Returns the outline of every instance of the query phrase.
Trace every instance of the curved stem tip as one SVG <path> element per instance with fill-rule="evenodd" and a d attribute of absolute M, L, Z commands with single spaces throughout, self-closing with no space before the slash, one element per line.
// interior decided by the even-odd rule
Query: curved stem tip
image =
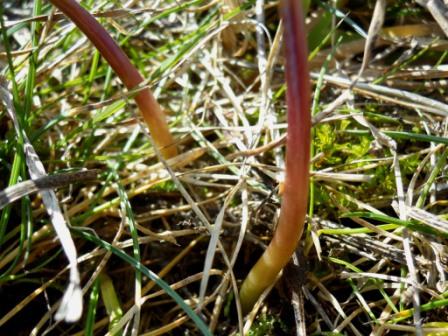
<path fill-rule="evenodd" d="M 127 56 L 97 20 L 74 0 L 50 0 L 50 2 L 60 10 L 75 23 L 78 28 L 85 34 L 94 45 L 120 78 L 126 87 L 131 90 L 137 87 L 144 80 L 138 71 L 131 63 Z M 177 150 L 167 124 L 165 116 L 162 109 L 155 99 L 150 90 L 146 88 L 137 93 L 134 98 L 139 108 L 155 142 L 158 146 L 162 154 L 166 159 L 177 155 Z"/>

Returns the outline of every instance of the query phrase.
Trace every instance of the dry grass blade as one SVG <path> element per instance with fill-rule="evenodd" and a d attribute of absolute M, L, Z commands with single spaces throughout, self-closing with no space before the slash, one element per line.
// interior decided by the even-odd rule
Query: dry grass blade
<path fill-rule="evenodd" d="M 56 195 L 53 190 L 41 190 L 40 191 L 48 214 L 49 214 L 53 227 L 67 257 L 69 261 L 70 269 L 69 284 L 65 290 L 61 304 L 55 316 L 56 320 L 60 321 L 73 322 L 77 321 L 81 318 L 83 304 L 79 273 L 77 265 L 77 255 L 76 248 L 59 205 Z M 4 83 L 0 83 L 0 97 L 10 118 L 13 122 L 18 138 L 24 141 L 25 158 L 31 178 L 36 179 L 46 176 L 45 168 L 42 163 L 27 136 L 22 130 L 19 124 L 12 101 L 12 97 Z"/>
<path fill-rule="evenodd" d="M 382 95 L 380 98 L 384 99 L 393 97 L 394 102 L 407 107 L 415 107 L 416 105 L 423 111 L 441 116 L 448 116 L 448 105 L 443 102 L 436 100 L 411 92 L 388 87 L 381 85 L 362 83 L 356 83 L 353 87 L 354 91 L 360 90 L 362 92 L 372 93 Z M 325 75 L 324 80 L 342 87 L 349 87 L 353 82 L 347 79 L 335 76 Z M 311 78 L 318 78 L 319 75 L 315 73 L 311 73 Z"/>
<path fill-rule="evenodd" d="M 375 39 L 379 33 L 383 25 L 384 21 L 385 14 L 386 8 L 386 0 L 377 0 L 375 4 L 375 8 L 374 9 L 372 18 L 369 26 L 368 33 L 364 48 L 364 53 L 362 62 L 361 66 L 359 70 L 357 79 L 361 77 L 369 62 L 371 58 L 372 52 L 372 47 L 373 49 Z"/>
<path fill-rule="evenodd" d="M 209 280 L 209 276 L 213 263 L 217 248 L 219 236 L 222 228 L 224 216 L 227 208 L 237 192 L 238 192 L 242 184 L 242 180 L 233 188 L 226 197 L 223 205 L 219 213 L 216 218 L 211 235 L 205 258 L 204 264 L 203 277 L 201 281 L 200 289 L 199 294 L 199 302 L 201 306 L 203 302 L 205 297 L 205 296 Z"/>
<path fill-rule="evenodd" d="M 447 37 L 448 37 L 448 24 L 447 13 L 448 9 L 446 3 L 440 0 L 417 0 L 418 3 L 427 8 L 441 28 Z"/>

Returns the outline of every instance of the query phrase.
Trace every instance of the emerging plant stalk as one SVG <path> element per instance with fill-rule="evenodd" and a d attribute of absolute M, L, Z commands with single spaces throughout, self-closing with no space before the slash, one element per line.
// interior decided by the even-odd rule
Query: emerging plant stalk
<path fill-rule="evenodd" d="M 123 51 L 91 14 L 84 9 L 74 0 L 50 0 L 50 2 L 70 18 L 95 46 L 117 74 L 128 89 L 136 88 L 144 80 L 136 68 L 131 63 L 126 55 Z M 163 156 L 169 158 L 177 155 L 177 150 L 170 132 L 162 109 L 157 102 L 149 89 L 144 89 L 136 94 L 134 98 L 139 108 L 155 142 L 159 147 Z"/>
<path fill-rule="evenodd" d="M 288 129 L 286 147 L 286 166 L 282 205 L 278 225 L 270 244 L 264 253 L 249 273 L 242 286 L 240 293 L 241 304 L 244 312 L 249 312 L 263 291 L 272 284 L 279 273 L 290 259 L 303 232 L 307 205 L 309 182 L 310 130 L 311 126 L 310 105 L 310 88 L 307 61 L 308 54 L 306 46 L 306 38 L 302 5 L 302 1 L 294 0 L 281 0 L 281 9 L 285 30 L 286 58 L 287 100 L 288 114 Z"/>

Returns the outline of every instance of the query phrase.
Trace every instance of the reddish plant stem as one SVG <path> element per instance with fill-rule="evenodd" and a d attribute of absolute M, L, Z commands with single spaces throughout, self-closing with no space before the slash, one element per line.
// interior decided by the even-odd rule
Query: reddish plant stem
<path fill-rule="evenodd" d="M 311 126 L 310 103 L 310 86 L 307 62 L 308 54 L 306 44 L 306 37 L 302 5 L 302 1 L 294 0 L 282 0 L 281 5 L 281 12 L 284 22 L 285 31 L 286 59 L 287 100 L 288 112 L 288 130 L 286 144 L 286 164 L 283 197 L 278 225 L 271 242 L 269 246 L 245 279 L 240 292 L 240 298 L 243 309 L 246 313 L 252 309 L 253 305 L 264 290 L 272 284 L 283 267 L 287 264 L 295 250 L 303 231 L 307 209 L 309 181 L 310 131 Z"/>
<path fill-rule="evenodd" d="M 95 46 L 120 78 L 124 84 L 129 89 L 133 89 L 145 80 L 131 63 L 128 57 L 107 32 L 90 13 L 83 8 L 75 0 L 50 0 L 50 2 L 60 10 L 75 23 L 78 28 L 84 33 Z M 177 150 L 170 132 L 162 109 L 157 102 L 149 89 L 143 89 L 136 94 L 134 98 L 139 108 L 155 142 L 159 147 L 163 156 L 169 158 L 177 155 Z"/>

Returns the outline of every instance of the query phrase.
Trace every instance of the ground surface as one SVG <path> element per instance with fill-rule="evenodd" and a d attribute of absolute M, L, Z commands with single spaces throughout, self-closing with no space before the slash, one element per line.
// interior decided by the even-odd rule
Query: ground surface
<path fill-rule="evenodd" d="M 63 179 L 55 193 L 69 226 L 78 252 L 85 313 L 77 324 L 56 323 L 52 317 L 68 283 L 67 260 L 53 231 L 40 195 L 33 193 L 2 209 L 0 220 L 0 318 L 0 335 L 103 335 L 114 326 L 119 333 L 150 335 L 198 335 L 196 323 L 188 317 L 197 307 L 206 254 L 215 253 L 202 311 L 195 311 L 216 335 L 235 335 L 243 322 L 250 335 L 336 334 L 357 335 L 413 334 L 421 329 L 448 330 L 447 247 L 447 125 L 446 78 L 448 74 L 448 39 L 428 9 L 412 1 L 387 1 L 384 25 L 370 49 L 372 56 L 351 92 L 346 90 L 359 73 L 375 1 L 320 1 L 312 1 L 307 18 L 314 119 L 308 225 L 294 262 L 249 318 L 238 323 L 233 293 L 272 237 L 281 200 L 278 189 L 284 163 L 286 120 L 284 61 L 277 1 L 200 1 L 81 1 L 82 5 L 95 14 L 141 72 L 165 110 L 182 155 L 169 161 L 174 179 L 156 157 L 130 94 L 84 36 L 46 1 L 3 1 L 0 52 L 2 75 L 2 109 L 0 113 L 0 190 L 30 178 L 22 133 L 26 134 L 48 173 L 56 174 L 87 169 L 100 169 L 99 179 L 87 182 L 85 175 Z M 158 275 L 186 301 L 184 308 L 150 279 L 135 269 L 136 261 Z M 234 285 L 222 251 L 210 246 L 207 224 L 218 232 L 221 244 L 233 265 Z M 8 113 L 14 110 L 19 124 L 16 130 Z M 126 262 L 119 258 L 122 251 L 132 257 Z M 263 9 L 263 15 L 255 15 L 257 6 Z M 114 248 L 104 249 L 104 242 L 112 243 Z M 178 185 L 183 184 L 186 194 L 181 193 Z"/>

